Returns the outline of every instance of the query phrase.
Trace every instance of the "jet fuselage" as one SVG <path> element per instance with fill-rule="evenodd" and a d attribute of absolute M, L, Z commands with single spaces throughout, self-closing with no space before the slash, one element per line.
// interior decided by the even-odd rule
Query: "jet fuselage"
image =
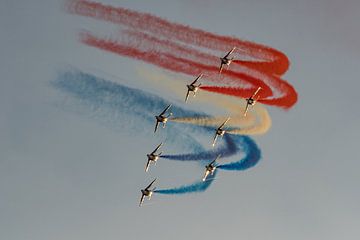
<path fill-rule="evenodd" d="M 153 191 L 145 189 L 142 189 L 141 191 L 144 196 L 151 197 L 151 196 L 153 192 Z"/>
<path fill-rule="evenodd" d="M 161 116 L 156 116 L 156 119 L 158 122 L 165 123 L 168 121 L 168 117 L 167 117 L 160 115 Z"/>
<path fill-rule="evenodd" d="M 217 135 L 222 136 L 224 135 L 226 131 L 222 129 L 217 129 L 216 132 Z"/>
<path fill-rule="evenodd" d="M 158 160 L 159 156 L 154 154 L 147 154 L 148 160 L 156 162 Z"/>
<path fill-rule="evenodd" d="M 187 86 L 189 90 L 189 91 L 196 92 L 197 92 L 197 91 L 199 87 L 194 85 L 187 85 Z"/>
<path fill-rule="evenodd" d="M 232 60 L 227 58 L 219 58 L 221 59 L 221 63 L 225 65 L 229 66 Z"/>
<path fill-rule="evenodd" d="M 213 174 L 214 170 L 215 172 L 216 166 L 212 165 L 207 165 L 206 167 L 206 171 L 207 171 L 211 174 Z"/>
<path fill-rule="evenodd" d="M 247 101 L 248 104 L 252 106 L 255 104 L 255 100 L 251 98 L 248 98 Z"/>

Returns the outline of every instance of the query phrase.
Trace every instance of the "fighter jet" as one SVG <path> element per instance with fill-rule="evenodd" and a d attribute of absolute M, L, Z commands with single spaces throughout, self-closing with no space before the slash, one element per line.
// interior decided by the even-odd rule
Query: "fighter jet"
<path fill-rule="evenodd" d="M 196 93 L 201 85 L 201 82 L 199 85 L 195 85 L 195 84 L 203 75 L 204 74 L 200 74 L 190 85 L 187 85 L 187 89 L 188 88 L 185 100 L 185 102 L 187 102 L 189 95 L 190 92 L 193 92 L 193 97 L 197 96 L 196 95 Z"/>
<path fill-rule="evenodd" d="M 257 87 L 259 88 L 253 93 L 251 97 L 246 99 L 247 104 L 246 105 L 244 113 L 244 115 L 245 117 L 248 111 L 249 107 L 250 106 L 254 106 L 259 99 L 260 97 L 259 95 L 255 100 L 255 97 L 257 94 L 261 89 L 261 87 Z"/>
<path fill-rule="evenodd" d="M 229 66 L 234 59 L 233 57 L 231 58 L 228 57 L 233 53 L 233 52 L 236 48 L 237 47 L 233 47 L 233 49 L 228 52 L 224 57 L 220 58 L 221 62 L 219 70 L 220 75 L 223 69 L 223 66 L 225 65 L 227 66 L 227 70 Z"/>
<path fill-rule="evenodd" d="M 202 181 L 205 181 L 207 177 L 210 173 L 210 176 L 211 174 L 212 176 L 215 171 L 217 167 L 215 164 L 215 163 L 217 160 L 221 155 L 219 154 L 216 159 L 215 158 L 212 162 L 205 166 L 205 168 L 206 170 L 203 178 Z"/>
<path fill-rule="evenodd" d="M 158 127 L 159 123 L 162 123 L 163 124 L 163 128 L 165 128 L 166 124 L 166 123 L 168 120 L 168 118 L 173 114 L 171 113 L 170 113 L 166 116 L 164 115 L 168 110 L 171 106 L 171 104 L 167 106 L 160 115 L 156 116 L 155 115 L 156 121 L 156 123 L 154 133 L 156 132 Z"/>
<path fill-rule="evenodd" d="M 161 151 L 159 154 L 156 154 L 156 153 L 162 145 L 162 143 L 160 143 L 155 149 L 154 151 L 149 154 L 147 154 L 147 158 L 148 158 L 145 168 L 145 172 L 147 172 L 149 168 L 151 162 L 153 162 L 155 166 L 157 161 L 158 160 L 162 153 Z"/>
<path fill-rule="evenodd" d="M 149 189 L 156 180 L 156 177 L 145 189 L 141 189 L 141 192 L 142 194 L 139 205 L 140 208 L 144 200 L 144 197 L 147 196 L 150 201 L 152 195 L 156 188 L 155 188 L 151 190 Z"/>
<path fill-rule="evenodd" d="M 228 117 L 216 130 L 215 136 L 214 137 L 212 146 L 214 147 L 217 139 L 219 135 L 220 136 L 222 137 L 225 133 L 226 132 L 223 128 L 226 123 L 230 120 L 230 117 Z"/>

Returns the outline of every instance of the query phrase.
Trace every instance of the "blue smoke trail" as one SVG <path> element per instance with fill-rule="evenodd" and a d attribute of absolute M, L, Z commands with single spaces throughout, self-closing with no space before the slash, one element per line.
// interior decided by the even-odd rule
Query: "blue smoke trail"
<path fill-rule="evenodd" d="M 245 170 L 254 166 L 258 163 L 261 157 L 261 153 L 256 144 L 252 139 L 246 136 L 232 135 L 228 138 L 234 138 L 232 142 L 235 146 L 241 146 L 240 148 L 244 151 L 245 155 L 241 160 L 226 164 L 217 165 L 217 169 L 229 170 L 236 171 Z M 190 185 L 187 185 L 175 188 L 165 189 L 156 190 L 155 192 L 161 194 L 183 194 L 193 192 L 202 192 L 206 190 L 211 184 L 215 177 L 217 171 L 215 171 L 213 177 L 204 182 L 200 181 Z"/>
<path fill-rule="evenodd" d="M 257 145 L 256 144 L 250 137 L 244 136 L 238 136 L 240 137 L 238 145 L 240 143 L 245 153 L 245 157 L 239 161 L 234 162 L 217 166 L 218 169 L 229 170 L 237 170 L 235 171 L 245 170 L 254 166 L 258 163 L 261 157 L 261 152 Z"/>
<path fill-rule="evenodd" d="M 116 83 L 110 82 L 80 71 L 75 70 L 60 74 L 58 78 L 51 83 L 53 87 L 79 100 L 83 108 L 89 109 L 92 114 L 98 114 L 101 119 L 112 120 L 115 125 L 127 124 L 121 130 L 132 128 L 138 128 L 142 126 L 144 130 L 152 133 L 155 122 L 154 115 L 160 113 L 169 103 L 162 98 L 144 91 L 132 88 Z M 195 153 L 176 155 L 164 155 L 163 158 L 186 161 L 187 160 L 213 160 L 219 153 L 223 156 L 230 156 L 240 151 L 245 151 L 245 156 L 242 160 L 235 162 L 218 166 L 219 169 L 230 170 L 243 170 L 253 166 L 260 160 L 260 151 L 254 142 L 248 137 L 232 135 L 224 135 L 225 144 L 215 150 L 205 151 L 203 147 L 188 133 L 214 133 L 214 129 L 206 127 L 201 127 L 193 125 L 181 125 L 181 129 L 170 125 L 165 133 L 169 135 L 168 139 L 173 143 L 188 143 Z M 156 190 L 157 193 L 166 194 L 180 194 L 205 191 L 211 184 L 214 179 L 212 177 L 210 180 L 198 182 L 188 185 L 170 189 Z M 208 115 L 192 111 L 186 110 L 173 104 L 171 111 L 176 116 L 182 116 L 203 117 Z M 129 119 L 124 118 L 124 115 L 133 116 Z"/>
<path fill-rule="evenodd" d="M 163 155 L 160 157 L 165 158 L 170 160 L 185 161 L 190 161 L 207 160 L 211 160 L 215 158 L 216 158 L 220 153 L 222 157 L 225 157 L 230 156 L 235 154 L 239 151 L 239 147 L 237 146 L 233 140 L 233 137 L 227 134 L 224 135 L 225 144 L 213 150 L 206 151 L 195 153 L 182 154 L 174 155 Z M 212 128 L 211 131 L 213 133 L 215 132 Z"/>
<path fill-rule="evenodd" d="M 189 185 L 186 185 L 174 188 L 166 189 L 155 190 L 154 192 L 156 193 L 163 194 L 172 195 L 177 194 L 175 195 L 182 194 L 198 192 L 204 192 L 211 184 L 214 181 L 217 171 L 215 171 L 214 174 L 205 181 L 200 180 L 200 181 L 194 183 Z"/>
<path fill-rule="evenodd" d="M 56 80 L 51 82 L 53 87 L 73 97 L 79 101 L 81 105 L 81 112 L 85 109 L 90 111 L 89 115 L 107 124 L 112 124 L 112 127 L 117 128 L 122 132 L 126 129 L 134 129 L 138 132 L 154 135 L 153 131 L 155 123 L 155 115 L 160 113 L 169 103 L 162 98 L 144 91 L 127 87 L 123 85 L 104 80 L 92 75 L 75 70 L 63 73 L 61 73 Z M 197 142 L 189 133 L 194 132 L 199 132 L 200 129 L 190 125 L 186 126 L 176 127 L 171 123 L 168 123 L 166 131 L 161 131 L 161 128 L 159 134 L 167 134 L 167 141 L 175 145 L 182 145 L 187 144 L 195 151 L 203 151 L 202 145 Z M 187 114 L 195 116 L 207 116 L 191 111 L 185 110 L 176 106 L 172 106 L 171 109 L 175 116 L 181 116 Z"/>
<path fill-rule="evenodd" d="M 74 71 L 62 73 L 55 81 L 51 82 L 54 87 L 67 93 L 77 98 L 88 101 L 89 103 L 114 110 L 119 110 L 137 115 L 149 121 L 154 122 L 154 115 L 160 113 L 169 103 L 169 102 L 153 94 L 148 93 L 144 91 L 132 88 L 126 86 L 101 79 L 89 74 L 74 70 Z M 188 114 L 193 117 L 209 117 L 205 114 L 200 114 L 196 112 L 184 109 L 175 105 L 173 105 L 170 110 L 175 116 L 182 116 Z"/>

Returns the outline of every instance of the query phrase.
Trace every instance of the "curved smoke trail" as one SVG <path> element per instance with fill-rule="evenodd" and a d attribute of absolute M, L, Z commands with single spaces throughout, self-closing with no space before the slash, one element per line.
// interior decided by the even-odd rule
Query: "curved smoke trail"
<path fill-rule="evenodd" d="M 262 87 L 260 103 L 287 108 L 293 107 L 297 100 L 297 94 L 294 88 L 280 77 L 288 70 L 289 62 L 286 55 L 275 49 L 262 45 L 226 36 L 218 35 L 165 20 L 147 13 L 142 13 L 119 7 L 114 7 L 95 2 L 84 0 L 68 1 L 67 10 L 71 13 L 110 22 L 116 24 L 120 27 L 120 34 L 118 39 L 114 40 L 98 37 L 88 31 L 82 31 L 79 38 L 84 44 L 124 56 L 134 58 L 174 72 L 194 76 L 205 72 L 206 78 L 202 80 L 201 90 L 239 97 L 249 97 L 258 87 Z M 217 170 L 244 170 L 254 166 L 261 159 L 260 151 L 252 139 L 238 134 L 259 134 L 264 133 L 271 127 L 271 120 L 266 110 L 259 105 L 255 106 L 247 118 L 242 118 L 241 114 L 237 114 L 238 108 L 230 100 L 218 101 L 217 105 L 226 108 L 232 117 L 227 126 L 227 133 L 217 148 L 207 151 L 193 138 L 189 132 L 195 132 L 212 136 L 215 132 L 213 128 L 223 121 L 225 117 L 215 117 L 173 106 L 172 110 L 175 116 L 169 124 L 175 125 L 165 131 L 170 135 L 179 132 L 184 133 L 176 137 L 187 138 L 195 153 L 171 155 L 162 155 L 164 159 L 184 161 L 210 161 L 219 154 L 226 157 L 241 153 L 243 157 L 238 161 L 218 165 Z M 154 121 L 153 116 L 168 104 L 163 99 L 139 90 L 128 88 L 119 84 L 110 83 L 92 76 L 81 73 L 76 73 L 83 80 L 70 82 L 57 81 L 54 86 L 71 94 L 101 115 L 108 109 L 120 115 L 124 113 L 139 117 L 149 123 Z M 179 194 L 204 191 L 210 186 L 214 178 L 207 181 L 201 181 L 188 185 L 176 188 L 156 190 L 155 193 L 168 194 Z M 235 59 L 228 70 L 222 72 L 221 79 L 218 73 L 219 63 L 219 57 L 235 46 L 237 50 L 233 53 Z M 176 122 L 183 123 L 180 128 L 176 128 Z"/>
<path fill-rule="evenodd" d="M 161 112 L 163 108 L 168 102 L 157 96 L 141 90 L 130 88 L 120 84 L 107 81 L 86 73 L 75 70 L 60 74 L 58 78 L 51 83 L 53 87 L 63 92 L 79 101 L 81 105 L 81 109 L 88 109 L 93 117 L 95 113 L 97 119 L 98 118 L 115 121 L 115 124 L 123 124 L 132 129 L 138 126 L 136 119 L 140 119 L 145 132 L 152 133 L 155 121 L 154 116 L 157 112 Z M 163 158 L 183 161 L 188 160 L 196 161 L 203 160 L 210 160 L 219 154 L 223 156 L 231 156 L 240 153 L 245 153 L 245 157 L 237 162 L 221 165 L 220 164 L 219 169 L 232 170 L 243 170 L 253 166 L 260 160 L 260 151 L 254 142 L 248 137 L 237 135 L 224 135 L 224 143 L 214 150 L 207 151 L 187 132 L 206 134 L 212 136 L 214 130 L 207 127 L 197 127 L 189 125 L 186 127 L 176 128 L 176 126 L 169 126 L 166 130 L 170 140 L 189 144 L 195 153 L 178 155 L 164 155 Z M 204 191 L 208 188 L 213 180 L 202 182 L 198 182 L 177 188 L 158 190 L 155 192 L 166 194 L 175 194 Z M 186 110 L 173 104 L 171 109 L 174 115 L 191 115 L 195 117 L 203 117 L 208 115 L 192 111 Z M 125 117 L 131 115 L 131 121 Z"/>
<path fill-rule="evenodd" d="M 120 40 L 109 40 L 97 37 L 89 32 L 83 32 L 80 39 L 84 44 L 125 56 L 137 59 L 175 72 L 187 74 L 193 76 L 202 72 L 208 74 L 207 80 L 216 84 L 200 87 L 204 90 L 241 97 L 249 97 L 258 86 L 262 86 L 261 103 L 287 108 L 293 107 L 297 100 L 297 94 L 294 88 L 280 77 L 288 70 L 289 62 L 285 54 L 266 46 L 226 36 L 216 35 L 212 33 L 171 22 L 155 16 L 119 7 L 114 7 L 95 2 L 82 0 L 68 1 L 67 10 L 71 13 L 114 23 L 121 27 Z M 234 46 L 238 48 L 234 55 L 237 60 L 231 65 L 230 70 L 223 72 L 221 82 L 218 75 L 219 62 L 218 58 Z M 200 48 L 207 49 L 212 52 L 217 52 L 216 55 L 201 51 Z M 220 82 L 225 85 L 217 86 Z"/>
<path fill-rule="evenodd" d="M 244 153 L 244 157 L 238 161 L 233 162 L 219 165 L 218 164 L 217 169 L 237 171 L 245 170 L 254 166 L 257 164 L 261 157 L 260 151 L 255 142 L 248 137 L 244 136 L 235 136 L 236 140 L 232 143 L 234 147 L 239 146 Z M 201 192 L 206 190 L 214 180 L 218 170 L 215 170 L 214 174 L 205 182 L 201 181 L 196 182 L 190 185 L 187 185 L 175 188 L 167 189 L 156 190 L 155 193 L 168 194 L 183 194 L 191 192 Z M 187 155 L 179 155 L 168 157 L 171 158 L 175 158 L 181 160 L 185 160 L 189 158 L 194 159 L 199 158 L 197 159 L 201 160 L 205 157 L 212 157 L 211 159 L 218 155 L 193 155 L 189 154 Z"/>
<path fill-rule="evenodd" d="M 193 28 L 181 24 L 170 22 L 166 20 L 147 13 L 142 13 L 119 7 L 114 7 L 96 2 L 81 0 L 71 0 L 67 2 L 67 8 L 70 13 L 76 14 L 114 23 L 121 26 L 125 26 L 131 29 L 137 29 L 144 32 L 149 32 L 167 39 L 175 39 L 183 43 L 210 49 L 214 49 L 223 52 L 228 50 L 229 46 L 239 46 L 239 51 L 245 56 L 247 56 L 251 59 L 259 59 L 263 62 L 241 61 L 237 61 L 243 64 L 266 66 L 266 70 L 274 74 L 281 75 L 288 70 L 289 62 L 285 54 L 275 49 L 259 44 L 242 40 L 232 37 L 218 35 L 198 29 Z"/>
<path fill-rule="evenodd" d="M 169 155 L 163 155 L 160 157 L 165 158 L 170 160 L 189 161 L 210 160 L 216 158 L 220 153 L 222 157 L 226 157 L 231 156 L 237 153 L 237 152 L 241 151 L 241 146 L 239 146 L 235 143 L 238 143 L 237 138 L 231 136 L 225 133 L 224 138 L 224 142 L 225 142 L 224 146 L 222 146 L 213 150 L 205 151 L 194 153 L 183 154 Z M 214 129 L 210 129 L 206 128 L 212 133 L 214 133 Z"/>
<path fill-rule="evenodd" d="M 266 109 L 260 104 L 253 106 L 246 117 L 243 116 L 243 111 L 245 108 L 246 104 L 245 100 L 238 100 L 233 97 L 224 95 L 216 94 L 202 91 L 199 91 L 194 102 L 215 106 L 220 109 L 227 110 L 228 114 L 222 117 L 199 117 L 195 118 L 191 117 L 176 117 L 171 120 L 177 122 L 211 127 L 216 128 L 222 124 L 226 120 L 228 116 L 232 116 L 226 126 L 231 128 L 231 130 L 227 132 L 233 134 L 250 135 L 263 134 L 267 132 L 271 126 L 271 119 Z M 137 70 L 139 76 L 150 85 L 167 92 L 171 92 L 173 96 L 183 101 L 186 91 L 185 85 L 170 75 L 156 70 L 150 70 L 143 67 Z"/>
<path fill-rule="evenodd" d="M 229 170 L 234 171 L 234 170 L 238 171 L 245 170 L 252 167 L 256 165 L 261 157 L 261 153 L 255 142 L 250 138 L 246 136 L 240 136 L 237 143 L 242 145 L 240 145 L 241 149 L 245 154 L 244 158 L 239 161 L 232 162 L 230 163 L 222 164 L 217 167 L 218 169 Z"/>
<path fill-rule="evenodd" d="M 197 192 L 202 192 L 206 190 L 211 184 L 214 180 L 217 173 L 216 169 L 214 173 L 214 174 L 205 181 L 203 181 L 201 180 L 189 185 L 185 185 L 178 187 L 166 189 L 161 189 L 153 191 L 156 192 L 154 193 L 173 195 L 176 194 L 183 194 Z"/>

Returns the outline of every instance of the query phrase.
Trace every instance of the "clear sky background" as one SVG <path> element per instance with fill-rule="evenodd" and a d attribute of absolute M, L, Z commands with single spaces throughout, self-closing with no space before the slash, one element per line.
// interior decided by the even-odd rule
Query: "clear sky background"
<path fill-rule="evenodd" d="M 167 19 L 220 34 L 230 35 L 268 45 L 285 52 L 292 63 L 285 77 L 299 92 L 299 100 L 296 106 L 288 111 L 268 107 L 274 124 L 267 134 L 255 138 L 264 156 L 258 165 L 246 172 L 221 172 L 217 181 L 204 193 L 179 196 L 154 195 L 153 204 L 138 208 L 139 190 L 155 176 L 161 176 L 159 187 L 175 186 L 193 181 L 203 171 L 197 164 L 182 164 L 163 161 L 148 175 L 144 174 L 145 154 L 153 148 L 158 141 L 141 133 L 115 130 L 87 117 L 59 108 L 59 101 L 66 101 L 50 84 L 59 72 L 74 67 L 112 81 L 135 81 L 138 62 L 83 45 L 78 42 L 77 32 L 82 28 L 112 34 L 107 29 L 110 24 L 67 14 L 63 9 L 63 1 L 17 1 L 3 0 L 0 9 L 0 73 L 0 239 L 13 240 L 145 239 L 248 239 L 253 240 L 274 239 L 279 240 L 360 239 L 359 150 L 360 116 L 359 107 L 360 27 L 360 1 L 310 0 L 299 1 L 277 0 L 216 1 L 212 0 L 156 1 L 105 1 L 110 4 L 151 13 Z"/>

